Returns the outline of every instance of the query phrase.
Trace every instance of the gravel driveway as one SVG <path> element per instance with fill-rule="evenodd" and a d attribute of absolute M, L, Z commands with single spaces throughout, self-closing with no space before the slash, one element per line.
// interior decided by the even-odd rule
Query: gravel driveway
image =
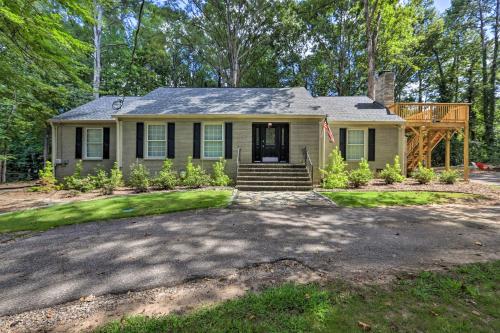
<path fill-rule="evenodd" d="M 27 238 L 0 244 L 0 316 L 52 305 L 77 299 L 82 296 L 124 292 L 175 284 L 198 277 L 222 275 L 255 263 L 272 261 L 281 258 L 293 258 L 315 269 L 321 270 L 333 276 L 353 274 L 381 274 L 402 269 L 421 269 L 441 264 L 452 264 L 483 260 L 500 259 L 500 206 L 488 205 L 479 206 L 450 205 L 446 206 L 364 209 L 353 209 L 330 206 L 318 207 L 307 206 L 283 209 L 258 210 L 235 208 L 186 212 L 165 215 L 69 226 L 52 230 Z"/>

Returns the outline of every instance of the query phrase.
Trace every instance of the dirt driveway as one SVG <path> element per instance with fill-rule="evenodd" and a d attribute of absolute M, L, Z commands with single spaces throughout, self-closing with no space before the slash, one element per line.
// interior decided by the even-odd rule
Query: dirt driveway
<path fill-rule="evenodd" d="M 332 276 L 375 276 L 403 270 L 416 270 L 443 265 L 495 259 L 500 259 L 500 206 L 490 205 L 477 206 L 449 205 L 448 206 L 365 209 L 352 209 L 329 206 L 306 206 L 293 208 L 258 210 L 236 208 L 198 211 L 63 227 L 23 239 L 14 240 L 0 245 L 0 316 L 71 301 L 87 295 L 99 295 L 166 286 L 205 276 L 220 276 L 234 273 L 236 268 L 247 267 L 253 264 L 291 258 L 313 269 Z"/>

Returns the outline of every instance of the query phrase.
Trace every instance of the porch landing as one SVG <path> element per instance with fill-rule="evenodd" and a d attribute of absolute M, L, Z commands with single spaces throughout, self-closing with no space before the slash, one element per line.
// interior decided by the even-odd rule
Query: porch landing
<path fill-rule="evenodd" d="M 313 188 L 311 178 L 305 165 L 303 164 L 275 163 L 253 163 L 251 164 L 240 164 L 238 167 L 236 188 L 241 191 L 309 191 Z"/>

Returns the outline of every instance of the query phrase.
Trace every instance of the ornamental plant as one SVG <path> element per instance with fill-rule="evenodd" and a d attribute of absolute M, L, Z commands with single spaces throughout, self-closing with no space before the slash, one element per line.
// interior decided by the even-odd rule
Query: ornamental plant
<path fill-rule="evenodd" d="M 80 160 L 76 163 L 74 173 L 70 176 L 64 178 L 64 183 L 63 188 L 67 190 L 75 190 L 81 192 L 87 192 L 92 190 L 95 188 L 94 181 L 91 177 L 82 177 L 83 167 L 82 161 Z"/>
<path fill-rule="evenodd" d="M 155 186 L 161 189 L 167 190 L 174 189 L 176 185 L 178 185 L 179 181 L 176 172 L 172 168 L 173 162 L 168 159 L 163 162 L 162 168 L 153 182 Z"/>
<path fill-rule="evenodd" d="M 420 184 L 427 184 L 434 180 L 436 176 L 432 168 L 430 168 L 424 167 L 419 161 L 417 168 L 417 169 L 412 175 L 413 178 L 417 180 Z"/>
<path fill-rule="evenodd" d="M 345 163 L 343 158 L 337 146 L 329 156 L 329 160 L 328 164 L 325 169 L 319 169 L 323 175 L 322 187 L 327 189 L 336 188 L 346 188 L 349 180 L 348 175 L 346 168 L 347 164 Z"/>
<path fill-rule="evenodd" d="M 214 164 L 213 169 L 213 173 L 212 184 L 216 186 L 225 186 L 229 185 L 230 181 L 230 177 L 225 173 L 225 168 L 226 162 L 227 161 L 222 158 Z"/>
<path fill-rule="evenodd" d="M 394 164 L 392 165 L 391 166 L 388 162 L 385 167 L 381 172 L 380 175 L 382 179 L 384 179 L 385 183 L 388 184 L 403 182 L 405 178 L 402 174 L 402 171 L 400 163 L 399 157 L 397 154 L 394 159 Z"/>
<path fill-rule="evenodd" d="M 459 174 L 457 171 L 453 170 L 446 170 L 441 173 L 439 179 L 442 183 L 449 184 L 453 184 L 458 180 Z"/>
<path fill-rule="evenodd" d="M 131 167 L 130 175 L 128 181 L 129 186 L 133 188 L 135 192 L 147 192 L 149 188 L 150 182 L 150 175 L 148 170 L 143 164 L 137 163 L 133 163 Z"/>
<path fill-rule="evenodd" d="M 348 175 L 350 185 L 356 188 L 367 185 L 373 178 L 373 174 L 370 168 L 368 163 L 365 159 L 361 159 L 358 169 L 353 170 L 349 173 L 349 177 Z"/>
<path fill-rule="evenodd" d="M 194 165 L 192 162 L 192 156 L 188 156 L 188 161 L 186 165 L 186 169 L 184 177 L 182 179 L 182 185 L 192 188 L 197 188 L 210 185 L 211 181 L 210 178 L 202 168 L 198 165 Z"/>
<path fill-rule="evenodd" d="M 39 177 L 40 189 L 41 190 L 46 191 L 50 191 L 54 189 L 56 183 L 56 179 L 53 172 L 53 166 L 51 162 L 47 160 L 45 167 L 38 172 Z"/>
<path fill-rule="evenodd" d="M 115 190 L 119 187 L 123 185 L 123 176 L 117 162 L 115 162 L 112 169 L 111 169 L 109 177 L 107 177 L 101 189 L 103 194 L 108 195 L 109 195 L 113 194 Z"/>

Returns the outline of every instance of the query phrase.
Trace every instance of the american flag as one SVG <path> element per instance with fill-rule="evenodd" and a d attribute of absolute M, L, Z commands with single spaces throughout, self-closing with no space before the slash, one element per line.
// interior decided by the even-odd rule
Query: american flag
<path fill-rule="evenodd" d="M 335 143 L 335 140 L 332 132 L 328 123 L 327 118 L 324 119 L 323 128 L 324 130 L 328 136 L 328 138 L 331 143 Z"/>

